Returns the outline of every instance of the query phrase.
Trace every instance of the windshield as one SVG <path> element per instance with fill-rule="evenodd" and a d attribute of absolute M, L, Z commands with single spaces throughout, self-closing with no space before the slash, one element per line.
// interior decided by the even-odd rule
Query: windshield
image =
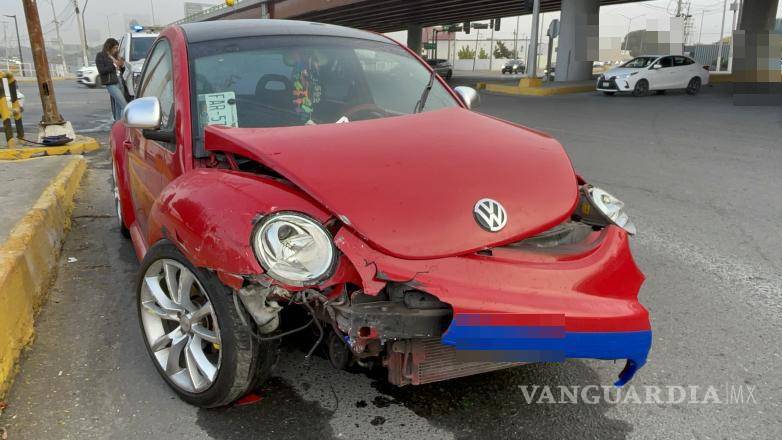
<path fill-rule="evenodd" d="M 154 36 L 150 36 L 148 37 L 135 37 L 131 38 L 130 53 L 130 57 L 129 61 L 133 62 L 145 59 L 152 45 L 157 38 Z"/>
<path fill-rule="evenodd" d="M 217 124 L 239 127 L 276 127 L 315 124 L 347 123 L 355 121 L 391 117 L 413 113 L 430 79 L 430 70 L 396 44 L 348 38 L 315 36 L 268 36 L 251 38 L 218 40 L 195 44 L 190 48 L 197 118 L 196 144 L 202 138 L 204 125 Z M 435 79 L 422 112 L 460 105 L 445 88 Z"/>
<path fill-rule="evenodd" d="M 638 57 L 629 61 L 620 67 L 635 68 L 645 68 L 650 66 L 658 57 Z"/>

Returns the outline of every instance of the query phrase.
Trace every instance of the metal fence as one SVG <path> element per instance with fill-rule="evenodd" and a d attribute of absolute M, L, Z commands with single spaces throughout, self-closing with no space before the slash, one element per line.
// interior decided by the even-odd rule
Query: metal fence
<path fill-rule="evenodd" d="M 710 66 L 711 71 L 716 71 L 717 61 L 719 57 L 719 44 L 711 44 L 707 45 L 700 44 L 696 45 L 685 46 L 684 52 L 695 60 L 696 62 L 705 66 Z M 731 51 L 731 44 L 723 44 L 722 50 L 721 65 L 720 71 L 725 72 L 729 70 Z"/>
<path fill-rule="evenodd" d="M 35 69 L 33 63 L 20 63 L 14 60 L 0 60 L 0 71 L 12 73 L 14 77 L 21 79 L 30 78 L 35 78 L 36 76 Z M 49 64 L 51 78 L 60 78 L 69 76 L 68 72 L 62 64 Z"/>

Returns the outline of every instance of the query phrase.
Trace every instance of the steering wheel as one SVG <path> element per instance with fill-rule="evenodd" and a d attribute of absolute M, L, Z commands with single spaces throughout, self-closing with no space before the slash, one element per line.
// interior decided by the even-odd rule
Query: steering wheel
<path fill-rule="evenodd" d="M 373 103 L 366 103 L 353 106 L 344 111 L 344 115 L 350 120 L 362 120 L 383 118 L 390 114 L 385 110 Z"/>

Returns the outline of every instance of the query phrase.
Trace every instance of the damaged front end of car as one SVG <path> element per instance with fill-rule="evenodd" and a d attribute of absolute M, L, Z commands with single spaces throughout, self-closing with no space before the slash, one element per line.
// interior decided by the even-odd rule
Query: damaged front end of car
<path fill-rule="evenodd" d="M 455 150 L 444 164 L 441 181 L 433 181 L 419 163 L 429 152 L 420 148 L 408 156 L 376 144 L 366 163 L 347 170 L 339 167 L 345 160 L 317 151 L 318 141 L 297 152 L 296 148 L 262 150 L 250 142 L 257 132 L 208 127 L 205 139 L 216 167 L 198 169 L 174 182 L 162 195 L 156 229 L 176 244 L 194 265 L 214 271 L 235 293 L 233 301 L 249 332 L 259 341 L 276 340 L 312 325 L 318 337 L 308 356 L 323 342 L 334 367 L 384 365 L 391 384 L 416 385 L 487 372 L 533 362 L 552 362 L 581 358 L 627 361 L 615 385 L 624 385 L 645 364 L 652 340 L 648 312 L 637 300 L 644 277 L 631 256 L 629 237 L 636 232 L 619 200 L 576 176 L 560 144 L 538 133 L 524 132 L 536 149 L 525 150 L 510 144 L 502 156 L 489 151 L 477 159 L 506 180 L 502 186 L 459 173 L 477 154 L 459 156 Z M 317 136 L 356 138 L 361 124 L 350 127 L 311 127 L 305 138 L 288 131 L 265 130 L 267 138 L 286 136 L 285 145 L 298 145 Z M 427 188 L 427 197 L 412 196 L 393 186 L 389 163 L 408 171 L 405 180 L 411 188 Z M 290 325 L 280 316 L 285 308 L 299 306 L 310 316 L 304 325 Z M 365 149 L 341 152 L 360 163 Z M 443 221 L 397 213 L 427 212 Z M 515 126 L 490 121 L 493 132 Z M 359 184 L 372 181 L 388 183 L 368 190 Z M 472 125 L 486 123 L 487 117 L 470 116 Z M 458 193 L 447 192 L 458 180 L 464 190 Z M 444 202 L 435 205 L 427 201 L 436 193 Z M 506 204 L 479 197 L 487 192 Z M 307 164 L 307 154 L 320 159 Z M 507 190 L 528 187 L 528 191 Z"/>

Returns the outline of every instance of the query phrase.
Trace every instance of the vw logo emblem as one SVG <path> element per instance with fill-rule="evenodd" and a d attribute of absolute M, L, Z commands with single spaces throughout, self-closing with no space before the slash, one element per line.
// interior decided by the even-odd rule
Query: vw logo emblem
<path fill-rule="evenodd" d="M 485 198 L 478 201 L 474 207 L 474 217 L 477 223 L 485 230 L 491 232 L 498 232 L 506 226 L 507 222 L 507 214 L 503 206 L 498 202 L 492 199 Z"/>

